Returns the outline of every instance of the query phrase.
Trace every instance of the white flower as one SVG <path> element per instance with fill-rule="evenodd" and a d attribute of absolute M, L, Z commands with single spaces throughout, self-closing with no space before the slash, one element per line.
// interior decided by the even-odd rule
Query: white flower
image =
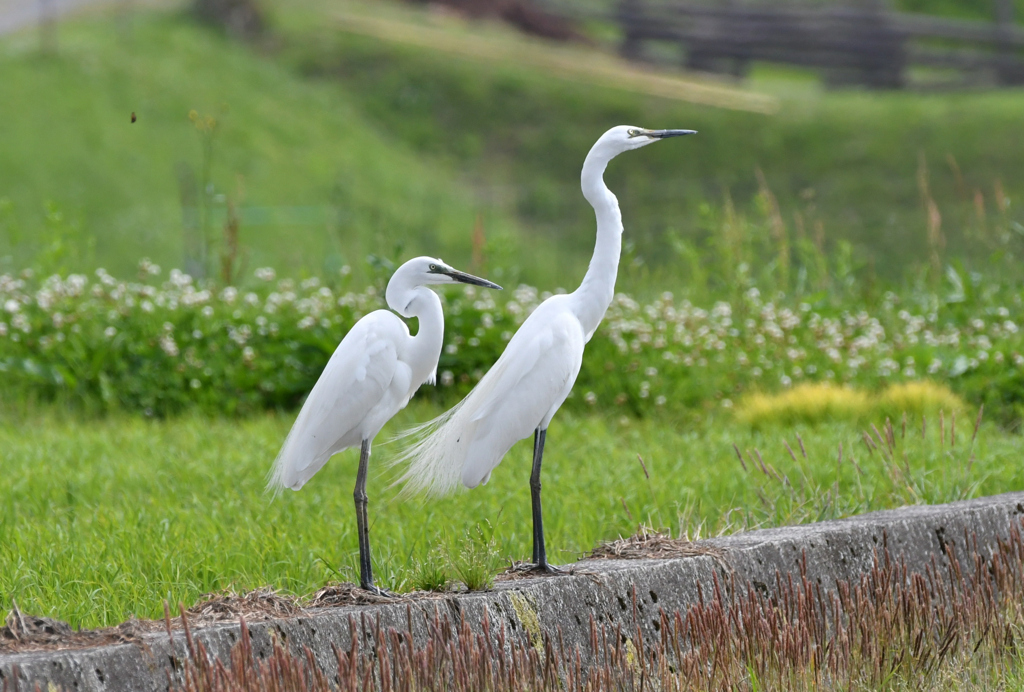
<path fill-rule="evenodd" d="M 236 288 L 232 286 L 228 286 L 222 290 L 219 297 L 224 302 L 230 304 L 234 302 L 237 298 L 238 292 Z"/>
<path fill-rule="evenodd" d="M 173 286 L 180 288 L 191 285 L 193 279 L 191 276 L 182 272 L 178 269 L 172 269 L 170 273 L 170 281 Z"/>
<path fill-rule="evenodd" d="M 198 389 L 202 386 L 200 380 L 194 378 L 190 380 L 190 385 L 192 389 Z"/>
<path fill-rule="evenodd" d="M 440 380 L 442 386 L 452 386 L 454 383 L 454 375 L 451 370 L 446 370 L 441 373 Z"/>
<path fill-rule="evenodd" d="M 257 268 L 254 273 L 257 279 L 268 282 L 273 281 L 276 277 L 276 273 L 274 269 L 270 267 L 264 267 L 260 268 Z"/>
<path fill-rule="evenodd" d="M 114 337 L 117 333 L 117 329 L 112 326 L 108 326 L 104 331 L 105 337 L 109 339 Z"/>
<path fill-rule="evenodd" d="M 70 295 L 76 296 L 81 295 L 88 282 L 88 280 L 86 276 L 78 274 L 70 274 L 65 281 L 65 290 Z"/>
<path fill-rule="evenodd" d="M 160 344 L 161 348 L 168 356 L 175 357 L 179 355 L 179 349 L 173 337 L 169 334 L 166 334 L 160 338 Z"/>
<path fill-rule="evenodd" d="M 17 312 L 20 308 L 19 302 L 13 299 L 8 299 L 4 304 L 4 309 L 9 313 L 13 313 Z"/>
<path fill-rule="evenodd" d="M 584 396 L 584 400 L 587 404 L 591 405 L 595 405 L 597 401 L 597 395 L 592 391 L 588 391 Z"/>
<path fill-rule="evenodd" d="M 445 353 L 449 355 L 453 355 L 458 352 L 458 347 L 453 342 L 445 346 Z"/>
<path fill-rule="evenodd" d="M 656 397 L 655 401 L 655 405 L 661 407 L 659 406 L 664 406 L 667 401 L 666 397 L 664 395 L 660 395 Z"/>

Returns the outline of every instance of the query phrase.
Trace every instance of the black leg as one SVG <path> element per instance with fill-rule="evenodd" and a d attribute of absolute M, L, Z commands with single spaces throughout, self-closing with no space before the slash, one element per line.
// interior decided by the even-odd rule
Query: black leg
<path fill-rule="evenodd" d="M 534 569 L 545 572 L 554 573 L 560 571 L 548 565 L 545 546 L 541 501 L 541 483 L 540 479 L 543 451 L 546 435 L 546 430 L 536 429 L 535 434 L 534 455 L 532 471 L 530 482 L 532 505 L 533 533 L 533 559 Z"/>
<path fill-rule="evenodd" d="M 372 571 L 367 513 L 368 498 L 366 492 L 366 485 L 371 445 L 371 440 L 363 440 L 361 448 L 361 453 L 355 488 L 353 494 L 356 508 L 360 561 L 360 587 L 379 595 L 391 595 L 374 585 Z"/>

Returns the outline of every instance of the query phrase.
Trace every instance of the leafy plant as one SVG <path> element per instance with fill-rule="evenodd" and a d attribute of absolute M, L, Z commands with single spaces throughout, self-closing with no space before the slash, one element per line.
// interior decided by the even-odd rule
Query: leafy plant
<path fill-rule="evenodd" d="M 442 552 L 434 549 L 424 560 L 417 562 L 413 584 L 414 589 L 424 591 L 446 591 L 451 581 L 449 575 L 449 568 L 445 561 Z"/>
<path fill-rule="evenodd" d="M 489 522 L 485 520 L 466 532 L 455 546 L 448 542 L 447 549 L 448 561 L 456 577 L 463 582 L 468 590 L 472 591 L 489 589 L 493 584 L 493 579 L 500 562 L 493 529 Z"/>

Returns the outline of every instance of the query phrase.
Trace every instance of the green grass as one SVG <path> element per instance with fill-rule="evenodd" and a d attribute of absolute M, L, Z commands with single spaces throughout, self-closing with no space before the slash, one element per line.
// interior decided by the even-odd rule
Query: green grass
<path fill-rule="evenodd" d="M 112 625 L 131 615 L 159 617 L 163 600 L 193 602 L 203 593 L 222 588 L 246 589 L 269 584 L 297 593 L 310 593 L 330 579 L 353 580 L 357 545 L 351 495 L 356 463 L 352 451 L 334 459 L 303 490 L 270 502 L 262 493 L 265 475 L 290 424 L 290 417 L 265 415 L 237 421 L 191 416 L 157 422 L 116 415 L 103 420 L 71 420 L 53 411 L 7 414 L 0 428 L 0 610 L 15 600 L 24 611 L 60 617 L 80 626 Z M 1024 487 L 1018 438 L 984 425 L 973 448 L 975 459 L 967 472 L 971 422 L 958 420 L 956 448 L 951 452 L 948 416 L 943 446 L 938 442 L 939 421 L 930 419 L 926 441 L 920 441 L 920 421 L 910 420 L 904 442 L 896 422 L 897 465 L 866 449 L 859 427 L 841 423 L 755 431 L 720 417 L 692 427 L 667 418 L 643 420 L 562 412 L 551 427 L 544 470 L 545 518 L 551 560 L 566 563 L 601 541 L 633 533 L 640 522 L 707 534 L 756 526 L 808 521 L 917 502 L 939 502 Z M 479 576 L 471 564 L 458 565 L 457 550 L 474 549 L 483 560 L 530 557 L 529 443 L 513 448 L 488 485 L 446 500 L 400 502 L 380 472 L 394 448 L 377 445 L 369 489 L 373 547 L 380 583 L 404 591 L 419 582 L 458 578 L 458 571 Z M 382 432 L 381 441 L 400 427 L 436 414 L 438 409 L 418 403 Z M 757 469 L 753 449 L 759 450 L 769 475 Z M 742 450 L 749 471 L 743 472 L 732 445 Z M 836 470 L 838 445 L 842 443 L 844 463 Z M 651 479 L 646 479 L 636 455 L 642 455 Z M 801 436 L 809 458 L 802 457 L 796 434 Z"/>
<path fill-rule="evenodd" d="M 0 109 L 5 144 L 0 152 L 0 197 L 9 201 L 0 207 L 0 260 L 18 269 L 43 255 L 44 270 L 87 270 L 98 266 L 130 274 L 144 255 L 165 266 L 182 266 L 184 250 L 177 167 L 186 163 L 198 176 L 202 163 L 200 137 L 188 118 L 190 110 L 217 117 L 210 177 L 216 194 L 237 195 L 240 182 L 244 190 L 241 237 L 247 269 L 269 264 L 295 271 L 330 272 L 347 263 L 360 270 L 366 253 L 390 255 L 402 244 L 405 252 L 465 253 L 478 208 L 443 166 L 423 163 L 415 153 L 372 125 L 342 88 L 301 80 L 271 58 L 170 12 L 136 14 L 129 30 L 108 16 L 62 23 L 57 55 L 39 55 L 33 32 L 0 39 Z M 209 233 L 219 239 L 225 204 L 216 202 Z M 45 219 L 44 205 L 55 201 L 64 219 Z M 48 247 L 53 239 L 66 246 L 58 253 Z M 490 219 L 492 227 L 508 228 L 508 222 Z"/>
<path fill-rule="evenodd" d="M 820 221 L 827 244 L 852 240 L 862 261 L 887 278 L 902 278 L 907 265 L 927 257 L 926 231 L 917 178 L 921 155 L 929 163 L 931 195 L 938 200 L 950 257 L 987 259 L 989 252 L 973 236 L 975 190 L 983 194 L 990 224 L 995 218 L 994 185 L 999 179 L 1012 200 L 1022 193 L 1019 162 L 1024 152 L 1024 136 L 1018 124 L 1024 93 L 1019 90 L 959 93 L 828 91 L 798 72 L 759 68 L 750 86 L 781 97 L 781 110 L 773 116 L 690 105 L 570 81 L 527 68 L 460 59 L 421 48 L 378 41 L 341 31 L 340 13 L 318 0 L 309 0 L 276 10 L 284 45 L 282 59 L 299 73 L 344 86 L 370 119 L 428 159 L 451 163 L 477 186 L 501 190 L 491 198 L 519 218 L 532 237 L 558 237 L 569 256 L 587 255 L 592 247 L 592 214 L 578 191 L 579 167 L 590 145 L 609 125 L 623 122 L 652 127 L 687 127 L 699 130 L 699 136 L 654 147 L 613 162 L 607 180 L 621 202 L 629 242 L 635 244 L 637 259 L 653 265 L 678 262 L 666 235 L 672 232 L 701 242 L 722 229 L 715 210 L 728 195 L 747 216 L 757 216 L 758 167 L 779 201 L 790 234 L 798 233 L 794 214 L 800 213 L 808 237 Z M 418 12 L 380 3 L 394 20 L 448 27 L 454 36 L 465 29 L 454 21 L 449 26 Z M 474 26 L 471 30 L 507 40 L 507 32 Z M 384 15 L 385 11 L 350 2 L 348 8 Z M 679 281 L 678 271 L 667 271 L 661 281 Z"/>
<path fill-rule="evenodd" d="M 268 263 L 292 274 L 329 274 L 346 262 L 360 271 L 367 253 L 392 256 L 427 252 L 465 263 L 478 213 L 487 239 L 488 268 L 541 286 L 572 285 L 581 275 L 593 243 L 593 217 L 578 189 L 579 166 L 592 141 L 613 123 L 694 127 L 701 135 L 651 148 L 614 162 L 607 179 L 622 203 L 629 244 L 621 284 L 630 291 L 686 285 L 671 239 L 675 234 L 700 246 L 720 233 L 726 196 L 751 223 L 750 233 L 769 235 L 754 170 L 762 169 L 791 236 L 820 234 L 828 246 L 853 241 L 860 270 L 896 280 L 930 256 L 917 180 L 920 154 L 926 158 L 947 244 L 946 255 L 980 267 L 993 252 L 980 238 L 1024 222 L 1018 204 L 1000 212 L 994 187 L 999 180 L 1009 201 L 1024 193 L 1018 167 L 1024 148 L 1019 116 L 1024 102 L 1022 90 L 934 94 L 826 91 L 801 73 L 758 68 L 750 86 L 781 98 L 780 112 L 771 116 L 695 106 L 567 80 L 535 69 L 460 59 L 434 50 L 385 43 L 339 31 L 336 13 L 353 9 L 410 22 L 435 22 L 421 10 L 387 3 L 338 5 L 309 0 L 270 4 L 275 35 L 262 46 L 243 46 L 171 12 L 146 10 L 133 15 L 130 32 L 110 15 L 62 23 L 59 54 L 40 56 L 33 32 L 0 39 L 0 105 L 5 145 L 0 153 L 0 198 L 10 198 L 14 210 L 0 210 L 0 260 L 17 269 L 35 260 L 49 268 L 88 269 L 100 265 L 123 276 L 145 255 L 166 266 L 181 266 L 183 257 L 177 163 L 200 167 L 200 144 L 187 113 L 220 114 L 211 173 L 216 193 L 235 194 L 238 175 L 245 177 L 241 237 L 247 269 Z M 519 41 L 504 28 L 473 27 L 472 31 Z M 984 224 L 975 215 L 974 192 L 980 192 L 987 212 Z M 50 199 L 63 211 L 63 221 L 42 212 Z M 64 237 L 64 249 L 51 247 L 54 237 Z"/>

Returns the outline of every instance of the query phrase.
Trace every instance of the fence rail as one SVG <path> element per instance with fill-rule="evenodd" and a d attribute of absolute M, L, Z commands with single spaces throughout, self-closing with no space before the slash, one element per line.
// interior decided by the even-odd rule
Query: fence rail
<path fill-rule="evenodd" d="M 952 69 L 963 73 L 961 78 L 978 84 L 979 75 L 989 82 L 1004 85 L 1024 85 L 1024 30 L 1014 24 L 1007 0 L 996 0 L 996 22 L 983 22 L 930 17 L 888 11 L 880 4 L 810 6 L 724 3 L 714 5 L 688 1 L 620 0 L 614 15 L 623 32 L 622 54 L 639 58 L 647 41 L 671 42 L 680 46 L 685 64 L 692 69 L 743 75 L 752 61 L 776 62 L 823 69 L 829 81 L 859 83 L 875 87 L 898 88 L 908 84 L 908 68 L 915 66 Z"/>

